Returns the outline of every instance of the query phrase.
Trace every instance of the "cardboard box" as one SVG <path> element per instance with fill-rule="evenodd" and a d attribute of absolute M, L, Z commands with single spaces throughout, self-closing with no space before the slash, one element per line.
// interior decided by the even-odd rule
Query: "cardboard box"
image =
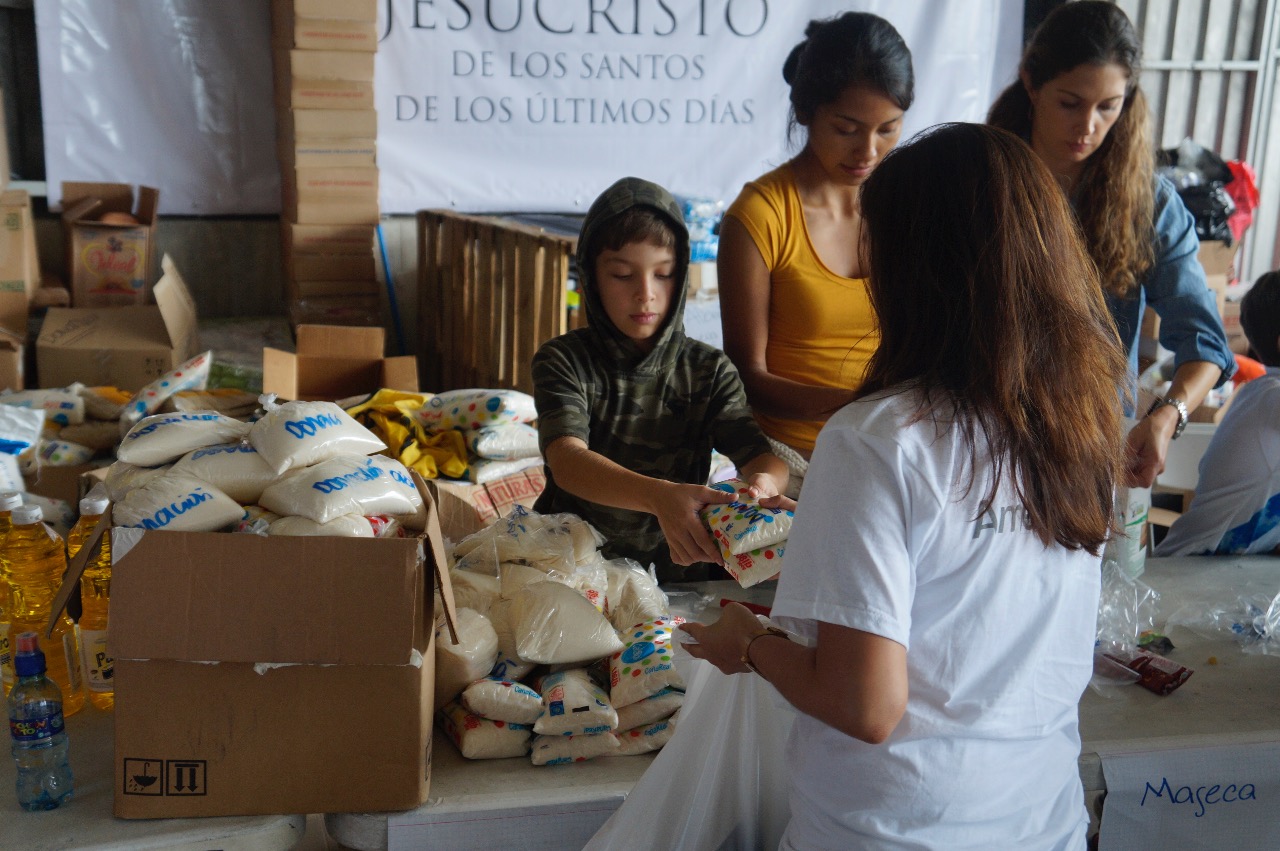
<path fill-rule="evenodd" d="M 345 139 L 311 140 L 299 141 L 288 150 L 287 156 L 281 157 L 283 168 L 373 168 L 376 164 L 376 139 L 352 138 Z"/>
<path fill-rule="evenodd" d="M 90 385 L 112 385 L 128 390 L 138 390 L 198 353 L 196 306 L 175 266 L 166 254 L 162 262 L 164 273 L 153 289 L 154 304 L 112 308 L 49 308 L 37 341 L 37 368 L 40 387 L 63 387 L 77 381 Z"/>
<path fill-rule="evenodd" d="M 380 327 L 356 327 L 313 325 L 299 325 L 296 332 L 297 354 L 270 348 L 263 349 L 263 390 L 286 399 L 335 400 L 387 388 L 415 392 L 419 391 L 415 356 L 385 357 L 385 330 Z"/>
<path fill-rule="evenodd" d="M 284 229 L 285 250 L 293 254 L 332 255 L 337 254 L 360 255 L 371 255 L 374 249 L 375 227 L 364 225 L 310 225 L 286 222 Z"/>
<path fill-rule="evenodd" d="M 2 119 L 6 114 L 4 104 L 4 90 L 0 87 L 0 192 L 4 192 L 9 183 L 10 169 L 10 162 L 6 130 L 6 121 Z"/>
<path fill-rule="evenodd" d="M 1238 354 L 1248 354 L 1250 346 L 1241 324 L 1240 300 L 1251 285 L 1237 284 L 1229 287 L 1222 311 L 1223 326 L 1227 336 L 1228 345 L 1231 351 Z"/>
<path fill-rule="evenodd" d="M 317 280 L 288 280 L 286 287 L 286 294 L 292 301 L 315 298 L 331 298 L 360 297 L 378 299 L 381 291 L 376 281 L 370 280 L 339 280 L 335 281 Z M 326 323 L 303 323 L 313 325 Z"/>
<path fill-rule="evenodd" d="M 294 109 L 290 111 L 293 138 L 297 141 L 345 139 L 374 139 L 377 135 L 377 115 L 374 109 L 353 110 L 349 109 Z"/>
<path fill-rule="evenodd" d="M 1205 272 L 1207 281 L 1211 289 L 1222 292 L 1236 278 L 1235 265 L 1235 258 L 1240 246 L 1238 242 L 1229 245 L 1220 241 L 1206 241 L 1201 243 L 1198 258 Z"/>
<path fill-rule="evenodd" d="M 405 810 L 424 802 L 429 791 L 434 677 L 434 586 L 451 601 L 438 518 L 429 500 L 426 531 L 420 539 L 307 538 L 113 529 L 112 614 L 107 637 L 115 663 L 114 814 L 124 818 Z"/>
<path fill-rule="evenodd" d="M 371 252 L 366 255 L 348 254 L 323 255 L 309 254 L 285 255 L 286 272 L 291 280 L 300 281 L 319 280 L 376 282 L 376 270 L 373 256 Z"/>
<path fill-rule="evenodd" d="M 376 225 L 380 219 L 378 192 L 378 168 L 340 168 L 324 169 L 300 168 L 295 170 L 292 181 L 285 180 L 283 188 L 284 214 L 286 219 L 303 224 L 351 224 Z"/>
<path fill-rule="evenodd" d="M 75 509 L 86 490 L 83 486 L 86 474 L 90 474 L 97 470 L 105 470 L 106 464 L 89 462 L 85 464 L 62 466 L 42 464 L 34 474 L 24 476 L 27 491 L 42 496 L 65 501 Z"/>
<path fill-rule="evenodd" d="M 377 0 L 288 0 L 295 15 L 304 18 L 362 21 L 372 23 L 377 21 Z"/>
<path fill-rule="evenodd" d="M 509 514 L 516 504 L 531 509 L 546 484 L 543 465 L 535 465 L 490 483 L 480 485 L 441 479 L 429 480 L 427 484 L 439 512 L 443 534 L 449 539 L 456 542 Z"/>
<path fill-rule="evenodd" d="M 382 325 L 382 309 L 380 296 L 362 293 L 338 295 L 304 295 L 292 298 L 288 306 L 290 324 L 296 328 L 306 325 L 331 325 L 365 327 L 378 327 Z"/>
<path fill-rule="evenodd" d="M 351 51 L 376 53 L 378 41 L 376 23 L 364 21 L 333 19 L 295 17 L 293 29 L 293 46 L 302 49 L 333 51 Z"/>
<path fill-rule="evenodd" d="M 314 50 L 295 50 L 289 51 L 289 72 L 294 83 L 301 81 L 341 81 L 367 83 L 372 84 L 374 80 L 375 63 L 373 54 L 342 51 Z M 348 107 L 362 110 L 367 107 Z"/>
<path fill-rule="evenodd" d="M 0 390 L 20 390 L 25 389 L 24 360 L 25 355 L 24 338 L 5 329 L 0 327 Z"/>
<path fill-rule="evenodd" d="M 149 297 L 159 191 L 154 188 L 139 186 L 135 205 L 134 188 L 128 184 L 63 182 L 62 187 L 62 218 L 66 232 L 67 264 L 73 305 L 77 307 L 103 307 L 147 304 Z M 109 224 L 99 220 L 105 213 L 122 213 L 132 215 L 139 224 Z"/>
<path fill-rule="evenodd" d="M 31 299 L 40 285 L 40 275 L 33 217 L 30 198 L 27 192 L 18 189 L 0 193 L 0 326 L 26 339 Z"/>

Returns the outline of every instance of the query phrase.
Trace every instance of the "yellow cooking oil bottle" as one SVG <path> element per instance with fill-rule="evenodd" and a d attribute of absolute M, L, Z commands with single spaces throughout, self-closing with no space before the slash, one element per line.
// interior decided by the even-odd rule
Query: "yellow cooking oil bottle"
<path fill-rule="evenodd" d="M 10 637 L 12 598 L 8 575 L 7 562 L 4 556 L 4 545 L 11 527 L 10 517 L 12 510 L 22 504 L 21 494 L 16 492 L 0 492 L 0 680 L 6 698 L 15 680 L 12 642 Z"/>
<path fill-rule="evenodd" d="M 90 703 L 99 709 L 108 710 L 114 706 L 113 673 L 113 660 L 107 653 L 107 633 L 111 570 L 110 530 L 103 534 L 101 549 L 86 566 L 81 578 L 81 593 L 82 611 L 79 621 L 81 654 L 87 694 Z M 67 536 L 67 556 L 69 561 L 75 557 L 90 536 L 107 508 L 109 500 L 103 487 L 97 484 L 79 503 L 80 518 Z"/>
<path fill-rule="evenodd" d="M 42 511 L 39 505 L 20 505 L 12 510 L 10 518 L 12 525 L 4 547 L 12 598 L 10 639 L 23 632 L 37 632 L 40 650 L 45 654 L 48 677 L 58 685 L 63 695 L 63 716 L 70 716 L 82 708 L 85 701 L 81 670 L 81 662 L 75 626 L 65 612 L 58 617 L 51 638 L 44 637 L 53 603 L 67 565 L 64 542 L 55 532 L 44 524 Z"/>

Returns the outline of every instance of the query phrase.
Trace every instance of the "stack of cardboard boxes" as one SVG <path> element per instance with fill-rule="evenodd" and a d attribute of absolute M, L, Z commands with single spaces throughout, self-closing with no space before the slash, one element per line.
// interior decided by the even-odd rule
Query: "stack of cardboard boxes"
<path fill-rule="evenodd" d="M 376 122 L 373 90 L 377 0 L 272 0 L 273 35 L 279 155 L 282 174 L 282 244 L 290 318 L 295 323 L 381 325 L 380 300 L 375 268 L 375 229 L 379 221 Z"/>
<path fill-rule="evenodd" d="M 40 278 L 30 197 L 24 190 L 8 190 L 9 160 L 4 124 L 0 119 L 0 389 L 23 389 L 25 385 L 23 364 L 28 325 L 28 312 L 31 298 L 39 284 Z M 3 117 L 3 91 L 0 91 L 0 117 Z"/>

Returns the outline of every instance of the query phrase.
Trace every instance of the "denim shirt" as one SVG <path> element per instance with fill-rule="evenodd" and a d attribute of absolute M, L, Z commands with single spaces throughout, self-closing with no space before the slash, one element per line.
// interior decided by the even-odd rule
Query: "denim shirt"
<path fill-rule="evenodd" d="M 1132 298 L 1122 299 L 1106 292 L 1106 300 L 1128 354 L 1130 374 L 1136 377 L 1138 369 L 1138 341 L 1144 307 L 1150 305 L 1160 317 L 1159 343 L 1174 354 L 1175 369 L 1188 361 L 1207 361 L 1221 367 L 1222 374 L 1215 386 L 1223 385 L 1235 372 L 1236 366 L 1233 353 L 1229 349 L 1213 292 L 1208 288 L 1204 272 L 1198 260 L 1199 245 L 1193 217 L 1178 197 L 1172 182 L 1157 175 L 1155 190 L 1155 258 L 1153 266 Z"/>

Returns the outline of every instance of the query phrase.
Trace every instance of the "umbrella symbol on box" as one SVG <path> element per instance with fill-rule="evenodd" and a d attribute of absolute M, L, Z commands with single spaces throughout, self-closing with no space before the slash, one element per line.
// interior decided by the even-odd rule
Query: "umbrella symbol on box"
<path fill-rule="evenodd" d="M 128 758 L 123 761 L 124 793 L 134 795 L 164 795 L 163 784 L 157 783 L 163 779 L 163 760 Z"/>
<path fill-rule="evenodd" d="M 159 780 L 159 775 L 143 774 L 136 774 L 132 776 L 134 783 L 143 788 L 147 788 Z M 144 761 L 142 770 L 145 772 L 149 771 L 150 762 Z"/>

